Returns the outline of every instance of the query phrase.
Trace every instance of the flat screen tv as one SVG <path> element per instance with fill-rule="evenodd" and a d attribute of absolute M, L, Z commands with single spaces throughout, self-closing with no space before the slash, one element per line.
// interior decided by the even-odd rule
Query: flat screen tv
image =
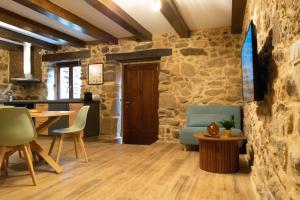
<path fill-rule="evenodd" d="M 245 102 L 254 101 L 261 101 L 264 99 L 264 95 L 263 76 L 261 68 L 258 61 L 256 31 L 254 23 L 251 21 L 247 30 L 241 54 L 242 66 L 243 88 L 243 98 Z"/>

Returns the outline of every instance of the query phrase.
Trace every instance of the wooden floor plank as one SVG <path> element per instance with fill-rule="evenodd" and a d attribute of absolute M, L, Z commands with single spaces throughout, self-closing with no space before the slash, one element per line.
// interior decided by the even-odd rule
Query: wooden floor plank
<path fill-rule="evenodd" d="M 241 169 L 238 173 L 232 174 L 217 174 L 206 172 L 199 169 L 198 152 L 194 151 L 183 151 L 181 144 L 174 144 L 156 143 L 150 146 L 140 145 L 125 145 L 102 143 L 95 141 L 90 141 L 86 142 L 86 147 L 89 161 L 87 164 L 81 156 L 77 161 L 74 152 L 73 140 L 66 140 L 60 164 L 64 172 L 60 174 L 53 173 L 50 167 L 45 164 L 35 165 L 35 169 L 38 183 L 36 187 L 30 186 L 30 177 L 26 171 L 26 166 L 25 161 L 19 158 L 17 154 L 13 155 L 10 160 L 9 169 L 9 178 L 1 177 L 0 182 L 0 199 L 42 199 L 40 200 L 49 199 L 99 199 L 118 200 L 133 199 L 142 200 L 153 199 L 173 200 L 177 199 L 184 200 L 205 200 L 209 199 L 232 200 L 236 199 L 251 200 L 255 199 L 254 193 L 252 189 L 248 169 L 244 162 L 241 162 Z M 47 149 L 51 145 L 51 140 L 43 138 L 39 142 Z"/>

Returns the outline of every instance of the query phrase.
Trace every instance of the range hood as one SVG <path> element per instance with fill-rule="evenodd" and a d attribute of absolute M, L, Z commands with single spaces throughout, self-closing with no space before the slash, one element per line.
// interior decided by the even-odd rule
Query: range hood
<path fill-rule="evenodd" d="M 32 76 L 31 69 L 31 43 L 24 42 L 23 45 L 23 73 L 25 74 L 19 75 L 21 76 L 11 78 L 10 80 L 20 83 L 38 83 L 41 81 L 33 75 Z"/>

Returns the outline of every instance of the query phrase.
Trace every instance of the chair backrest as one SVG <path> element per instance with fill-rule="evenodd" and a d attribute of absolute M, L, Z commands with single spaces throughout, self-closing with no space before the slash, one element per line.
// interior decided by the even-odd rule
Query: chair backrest
<path fill-rule="evenodd" d="M 4 107 L 0 108 L 0 146 L 14 146 L 24 144 L 29 142 L 35 139 L 36 137 L 36 130 L 33 123 L 32 119 L 27 109 L 25 108 L 14 108 Z"/>
<path fill-rule="evenodd" d="M 86 124 L 87 117 L 88 111 L 90 107 L 91 106 L 83 106 L 79 111 L 75 120 L 71 127 L 71 128 L 83 130 Z"/>

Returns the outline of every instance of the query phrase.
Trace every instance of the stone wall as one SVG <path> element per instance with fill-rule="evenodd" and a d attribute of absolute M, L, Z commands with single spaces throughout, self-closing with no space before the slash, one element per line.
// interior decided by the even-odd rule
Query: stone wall
<path fill-rule="evenodd" d="M 244 131 L 248 138 L 248 142 L 253 149 L 254 153 L 254 162 L 251 175 L 254 184 L 258 195 L 262 199 L 300 199 L 300 92 L 300 64 L 291 65 L 290 50 L 293 43 L 300 39 L 300 0 L 248 0 L 246 11 L 246 16 L 244 22 L 243 34 L 244 34 L 251 19 L 257 26 L 258 42 L 258 47 L 263 65 L 266 69 L 267 73 L 267 93 L 263 102 L 254 102 L 245 104 L 244 109 Z"/>
<path fill-rule="evenodd" d="M 111 132 L 112 126 L 108 121 L 113 121 L 118 118 L 119 123 L 118 130 L 120 130 L 121 114 L 121 91 L 122 67 L 120 63 L 109 63 L 104 65 L 104 84 L 96 86 L 88 85 L 86 81 L 88 64 L 94 63 L 105 62 L 105 54 L 110 53 L 129 52 L 157 48 L 171 48 L 174 55 L 161 58 L 159 78 L 159 137 L 161 141 L 177 142 L 179 128 L 185 125 L 186 119 L 185 113 L 187 105 L 196 104 L 238 104 L 242 103 L 241 88 L 241 78 L 240 59 L 241 39 L 240 35 L 230 35 L 230 28 L 207 29 L 193 32 L 191 38 L 179 38 L 176 34 L 168 33 L 153 36 L 153 41 L 149 42 L 138 42 L 126 40 L 120 40 L 118 45 L 91 45 L 87 47 L 92 53 L 91 59 L 82 59 L 82 79 L 83 83 L 81 92 L 90 91 L 101 97 L 102 105 L 101 118 L 106 121 L 103 125 L 110 124 L 107 132 Z M 73 47 L 65 47 L 59 52 L 76 51 L 81 50 Z"/>
<path fill-rule="evenodd" d="M 47 79 L 47 68 L 43 67 L 43 79 L 41 83 L 37 84 L 30 84 L 24 85 L 20 84 L 16 84 L 9 81 L 9 61 L 10 57 L 9 56 L 9 52 L 6 50 L 0 49 L 0 96 L 4 99 L 6 99 L 6 92 L 10 90 L 12 90 L 14 94 L 13 98 L 18 100 L 23 99 L 46 99 L 47 90 L 46 89 L 45 83 Z"/>
<path fill-rule="evenodd" d="M 9 66 L 9 52 L 4 50 L 0 49 L 0 99 L 1 97 L 3 98 L 5 94 L 11 87 L 8 82 Z"/>

